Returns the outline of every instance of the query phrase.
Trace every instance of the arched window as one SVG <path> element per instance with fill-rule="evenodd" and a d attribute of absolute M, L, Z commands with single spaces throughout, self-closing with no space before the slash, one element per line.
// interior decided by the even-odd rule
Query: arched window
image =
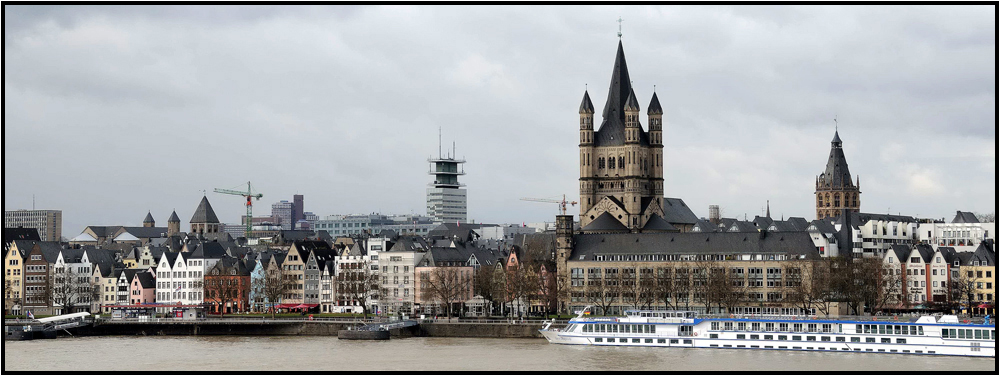
<path fill-rule="evenodd" d="M 838 193 L 834 195 L 834 207 L 840 207 L 841 205 L 841 197 L 840 193 Z"/>
<path fill-rule="evenodd" d="M 598 165 L 599 169 L 604 169 L 605 167 L 605 159 L 602 157 L 601 156 L 598 160 Z"/>
<path fill-rule="evenodd" d="M 613 169 L 617 168 L 614 166 L 616 165 L 614 157 L 609 157 L 608 162 L 608 167 L 609 169 Z"/>
<path fill-rule="evenodd" d="M 619 156 L 618 159 L 618 165 L 623 168 L 624 168 L 625 164 L 624 162 L 624 158 L 623 156 Z"/>

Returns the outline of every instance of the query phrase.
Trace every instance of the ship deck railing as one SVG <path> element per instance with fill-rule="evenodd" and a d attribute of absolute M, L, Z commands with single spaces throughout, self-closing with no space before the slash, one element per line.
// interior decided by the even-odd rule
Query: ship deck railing
<path fill-rule="evenodd" d="M 853 315 L 829 316 L 811 315 L 807 316 L 801 315 L 761 315 L 733 314 L 729 315 L 725 314 L 700 314 L 697 318 L 702 320 L 721 319 L 775 320 L 798 321 L 813 321 L 817 320 L 824 321 L 874 322 L 897 323 L 904 324 L 908 323 L 913 324 L 922 317 L 927 315 L 901 315 L 861 316 Z M 974 318 L 958 316 L 958 324 L 985 324 L 985 318 Z M 936 320 L 941 318 L 935 316 Z"/>

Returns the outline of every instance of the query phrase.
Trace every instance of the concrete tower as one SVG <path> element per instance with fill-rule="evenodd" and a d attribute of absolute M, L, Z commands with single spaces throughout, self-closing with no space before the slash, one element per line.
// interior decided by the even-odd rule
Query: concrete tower
<path fill-rule="evenodd" d="M 462 166 L 466 160 L 457 159 L 454 153 L 454 147 L 451 156 L 442 155 L 439 145 L 439 157 L 427 159 L 430 164 L 429 174 L 435 177 L 427 190 L 427 214 L 436 223 L 467 223 L 467 193 L 464 185 L 458 181 L 458 177 L 465 174 Z"/>

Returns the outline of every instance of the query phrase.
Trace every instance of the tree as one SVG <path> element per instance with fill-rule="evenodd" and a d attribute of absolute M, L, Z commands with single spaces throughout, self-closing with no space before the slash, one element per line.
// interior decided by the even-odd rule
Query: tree
<path fill-rule="evenodd" d="M 233 275 L 229 275 L 228 271 L 217 264 L 204 279 L 205 283 L 206 299 L 218 302 L 218 312 L 223 318 L 225 313 L 225 309 L 228 303 L 233 303 L 234 312 L 239 298 L 242 292 L 242 289 L 237 276 Z"/>
<path fill-rule="evenodd" d="M 831 289 L 830 262 L 828 258 L 806 265 L 796 266 L 790 265 L 786 269 L 792 272 L 786 273 L 785 288 L 785 302 L 795 306 L 806 312 L 811 309 L 815 309 L 827 317 L 830 312 L 830 304 L 834 297 Z"/>
<path fill-rule="evenodd" d="M 470 272 L 462 268 L 448 267 L 437 267 L 429 271 L 421 271 L 421 293 L 425 300 L 432 300 L 442 306 L 450 320 L 453 308 L 455 304 L 463 302 L 469 298 L 469 292 L 472 282 L 472 276 Z"/>
<path fill-rule="evenodd" d="M 516 302 L 519 308 L 518 312 L 524 312 L 521 306 L 535 298 L 540 291 L 538 274 L 525 264 L 519 264 L 518 266 L 508 269 L 507 274 L 508 287 L 513 302 Z"/>
<path fill-rule="evenodd" d="M 656 304 L 658 295 L 657 292 L 657 278 L 652 268 L 639 268 L 638 271 L 639 271 L 636 291 L 640 309 L 651 309 Z"/>
<path fill-rule="evenodd" d="M 589 304 L 595 306 L 600 310 L 600 314 L 607 315 L 611 307 L 617 299 L 619 289 L 617 277 L 602 277 L 599 271 L 597 274 L 589 274 L 585 290 L 586 298 Z"/>
<path fill-rule="evenodd" d="M 6 315 L 12 312 L 13 304 L 13 293 L 12 282 L 6 278 L 4 281 L 4 310 Z"/>
<path fill-rule="evenodd" d="M 973 307 L 976 301 L 975 299 L 977 290 L 976 288 L 977 280 L 973 271 L 968 271 L 965 273 L 960 274 L 959 278 L 952 283 L 952 296 L 956 298 L 955 301 L 960 311 L 963 306 L 967 309 L 967 313 L 971 316 L 973 312 Z"/>
<path fill-rule="evenodd" d="M 680 309 L 680 304 L 683 302 L 685 310 L 690 310 L 691 294 L 692 294 L 693 286 L 691 272 L 689 268 L 680 268 L 675 270 L 672 286 L 674 293 L 676 309 Z"/>
<path fill-rule="evenodd" d="M 384 289 L 381 285 L 379 275 L 370 271 L 370 262 L 366 260 L 357 262 L 339 264 L 341 268 L 337 275 L 337 281 L 336 283 L 338 295 L 353 302 L 357 305 L 362 307 L 363 313 L 363 317 L 367 318 L 369 311 L 368 303 L 372 300 L 378 299 L 382 296 L 385 296 Z"/>
<path fill-rule="evenodd" d="M 76 305 L 85 301 L 90 296 L 89 287 L 90 289 L 89 279 L 73 272 L 73 268 L 65 265 L 56 268 L 53 274 L 50 291 L 52 304 L 61 307 L 63 314 L 71 313 Z"/>
<path fill-rule="evenodd" d="M 490 315 L 492 315 L 494 303 L 497 298 L 497 289 L 495 285 L 495 269 L 488 267 L 481 267 L 474 273 L 473 280 L 473 291 L 475 295 L 482 297 L 484 301 L 488 302 Z"/>
<path fill-rule="evenodd" d="M 620 291 L 621 303 L 630 306 L 634 309 L 639 309 L 641 304 L 639 286 L 637 279 L 637 266 L 634 264 L 622 269 L 617 275 L 617 284 Z"/>
<path fill-rule="evenodd" d="M 658 268 L 655 278 L 654 293 L 657 302 L 663 303 L 663 304 L 666 309 L 670 309 L 671 303 L 675 302 L 674 280 L 670 268 Z"/>
<path fill-rule="evenodd" d="M 275 305 L 279 303 L 286 294 L 292 290 L 292 282 L 286 279 L 279 269 L 267 269 L 262 278 L 254 280 L 252 284 L 256 296 L 264 297 L 269 305 L 268 309 L 274 319 L 276 312 Z"/>
<path fill-rule="evenodd" d="M 995 223 L 995 212 L 991 213 L 977 213 L 979 212 L 973 214 L 978 218 L 981 223 Z"/>

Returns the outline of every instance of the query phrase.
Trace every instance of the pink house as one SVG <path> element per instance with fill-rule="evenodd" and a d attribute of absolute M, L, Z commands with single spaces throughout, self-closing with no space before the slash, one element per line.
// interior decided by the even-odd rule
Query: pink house
<path fill-rule="evenodd" d="M 136 274 L 132 281 L 130 288 L 130 292 L 129 303 L 134 305 L 136 304 L 155 303 L 156 294 L 155 290 L 156 284 L 154 274 L 148 271 L 144 271 Z"/>

